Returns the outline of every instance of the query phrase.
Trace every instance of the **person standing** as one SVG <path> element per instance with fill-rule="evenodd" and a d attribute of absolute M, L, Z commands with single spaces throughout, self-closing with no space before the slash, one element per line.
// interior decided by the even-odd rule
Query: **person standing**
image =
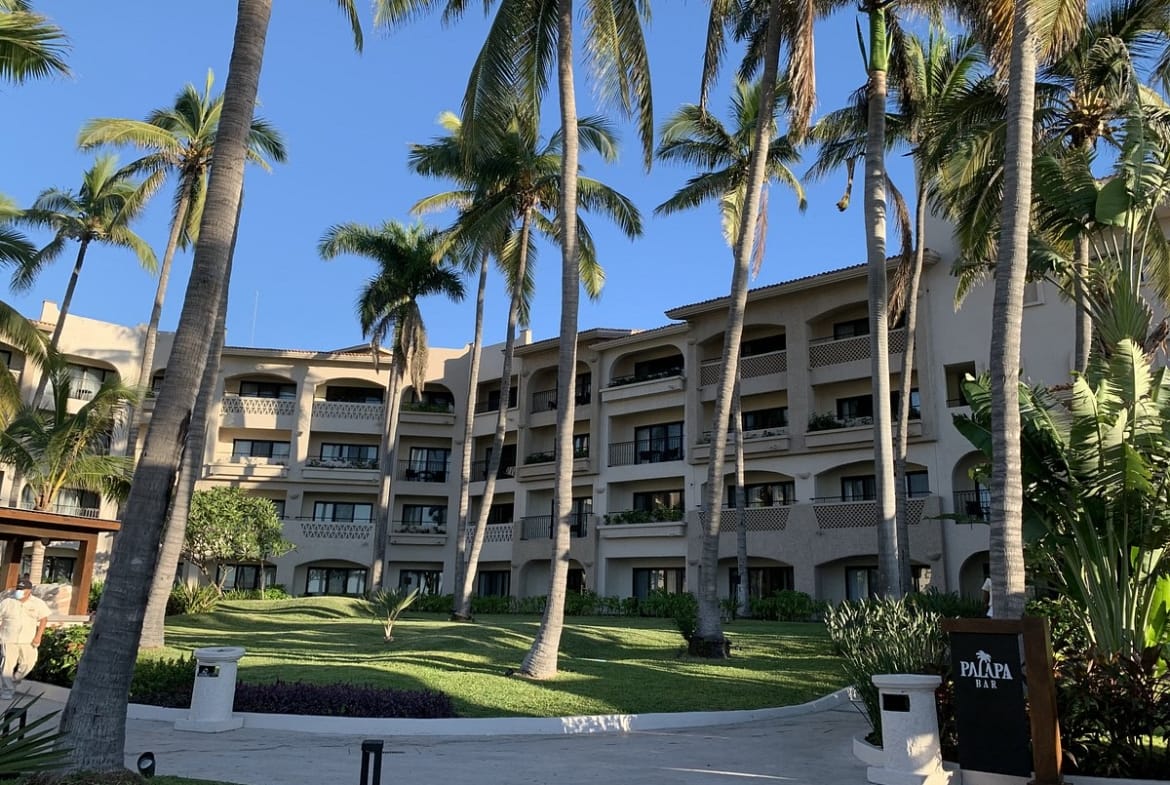
<path fill-rule="evenodd" d="M 33 583 L 27 578 L 22 578 L 17 582 L 14 595 L 0 601 L 0 653 L 4 659 L 0 671 L 0 700 L 11 700 L 14 696 L 14 686 L 33 669 L 38 657 L 38 649 L 50 612 L 45 602 L 32 594 Z"/>

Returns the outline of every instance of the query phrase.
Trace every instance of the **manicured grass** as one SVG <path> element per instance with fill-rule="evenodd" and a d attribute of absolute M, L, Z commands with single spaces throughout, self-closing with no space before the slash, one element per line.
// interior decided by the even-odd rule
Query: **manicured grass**
<path fill-rule="evenodd" d="M 561 646 L 560 673 L 556 679 L 540 683 L 506 674 L 519 666 L 540 623 L 536 616 L 483 616 L 473 624 L 450 622 L 439 616 L 409 613 L 395 625 L 395 642 L 383 643 L 381 625 L 360 612 L 356 601 L 339 598 L 312 598 L 280 601 L 225 602 L 212 614 L 172 617 L 167 626 L 168 657 L 208 645 L 239 645 L 249 652 L 240 663 L 240 680 L 254 682 L 275 680 L 378 685 L 406 689 L 436 689 L 451 695 L 460 716 L 558 716 L 620 712 L 634 713 L 762 708 L 802 703 L 843 687 L 847 683 L 822 625 L 740 621 L 725 626 L 734 646 L 732 660 L 717 662 L 688 658 L 680 636 L 669 619 L 568 617 Z"/>

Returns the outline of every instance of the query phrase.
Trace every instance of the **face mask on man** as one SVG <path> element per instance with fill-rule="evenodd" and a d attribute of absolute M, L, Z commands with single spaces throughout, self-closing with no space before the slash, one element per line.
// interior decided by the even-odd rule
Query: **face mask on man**
<path fill-rule="evenodd" d="M 15 591 L 15 598 L 18 600 L 23 600 L 28 593 L 28 591 L 24 589 L 19 589 Z"/>

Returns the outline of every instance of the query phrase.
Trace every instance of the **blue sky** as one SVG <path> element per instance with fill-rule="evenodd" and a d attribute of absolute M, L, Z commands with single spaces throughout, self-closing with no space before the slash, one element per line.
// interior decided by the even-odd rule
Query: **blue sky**
<path fill-rule="evenodd" d="M 261 114 L 282 130 L 290 151 L 289 162 L 268 174 L 253 166 L 246 182 L 247 197 L 230 293 L 227 341 L 233 345 L 327 349 L 363 342 L 352 308 L 357 290 L 375 267 L 360 257 L 322 262 L 314 250 L 323 231 L 334 222 L 408 219 L 415 200 L 449 186 L 407 172 L 407 145 L 435 137 L 439 112 L 458 108 L 470 65 L 481 43 L 486 23 L 476 12 L 456 26 L 444 28 L 433 18 L 390 33 L 372 30 L 368 4 L 358 0 L 368 32 L 364 55 L 353 53 L 347 25 L 331 0 L 276 1 L 260 88 Z M 100 116 L 143 118 L 151 109 L 168 105 L 185 82 L 201 85 L 210 67 L 223 88 L 237 4 L 224 0 L 194 4 L 138 0 L 104 3 L 40 0 L 35 7 L 55 20 L 70 36 L 72 78 L 0 88 L 3 124 L 0 190 L 26 206 L 46 187 L 76 188 L 94 155 L 76 152 L 75 137 L 83 121 Z M 693 172 L 661 163 L 645 173 L 633 126 L 621 120 L 623 155 L 617 166 L 586 159 L 585 170 L 631 197 L 644 214 L 645 235 L 632 243 L 597 218 L 590 220 L 608 280 L 599 303 L 582 302 L 580 327 L 650 328 L 665 323 L 664 309 L 726 293 L 730 277 L 730 252 L 723 243 L 715 206 L 667 218 L 650 215 Z M 766 260 L 755 286 L 864 261 L 864 239 L 859 197 L 844 215 L 835 210 L 844 177 L 808 185 L 809 210 L 799 215 L 791 195 L 777 188 L 772 191 Z M 683 102 L 696 101 L 707 5 L 699 0 L 659 0 L 648 35 L 657 126 Z M 72 307 L 75 314 L 129 324 L 147 321 L 156 283 L 126 251 L 95 247 L 90 250 Z M 819 111 L 835 109 L 864 78 L 851 13 L 821 24 L 817 46 Z M 556 335 L 559 316 L 559 256 L 552 247 L 540 253 L 532 329 L 537 339 Z M 471 296 L 459 306 L 431 299 L 422 303 L 433 346 L 459 346 L 471 340 L 474 304 Z M 76 247 L 46 270 L 30 293 L 7 293 L 8 302 L 35 316 L 43 299 L 60 301 Z M 136 227 L 160 255 L 166 239 L 170 205 L 169 184 Z M 486 340 L 502 341 L 507 307 L 502 282 L 490 282 Z M 188 253 L 177 260 L 162 328 L 176 325 L 190 262 Z M 901 187 L 910 191 L 907 162 L 901 158 L 890 162 Z M 714 107 L 724 108 L 730 85 L 726 80 L 716 90 Z M 583 112 L 592 111 L 590 89 L 578 87 Z M 546 124 L 554 121 L 555 95 L 546 104 Z"/>

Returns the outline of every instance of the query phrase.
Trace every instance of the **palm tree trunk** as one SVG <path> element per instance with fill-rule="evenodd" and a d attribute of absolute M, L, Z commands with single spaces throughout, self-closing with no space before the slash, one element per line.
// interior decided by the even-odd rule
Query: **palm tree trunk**
<path fill-rule="evenodd" d="M 926 206 L 925 182 L 918 176 L 917 183 L 915 225 L 916 248 L 906 296 L 906 339 L 899 396 L 899 418 L 895 424 L 895 480 L 897 535 L 899 572 L 902 580 L 903 594 L 914 590 L 909 552 L 908 489 L 906 479 L 912 388 L 912 376 L 914 369 L 919 292 L 926 244 L 925 232 Z"/>
<path fill-rule="evenodd" d="M 160 269 L 152 310 L 144 338 L 139 372 L 136 383 L 144 396 L 148 393 L 152 382 L 151 373 L 157 341 L 157 335 L 174 257 L 178 246 L 182 228 L 185 223 L 190 201 L 190 190 L 180 183 L 181 192 Z M 137 407 L 130 407 L 128 414 L 127 428 L 128 438 L 128 454 L 133 456 L 137 445 L 138 436 Z"/>
<path fill-rule="evenodd" d="M 474 440 L 473 432 L 478 381 L 482 350 L 485 296 L 488 276 L 488 255 L 483 253 L 480 260 L 480 270 L 477 289 L 474 335 L 470 357 L 462 452 L 462 457 L 456 538 L 455 575 L 455 588 L 464 586 L 468 566 L 466 541 L 470 524 L 470 487 Z M 471 592 L 459 592 L 455 597 L 452 618 L 458 621 L 467 621 L 471 619 Z"/>
<path fill-rule="evenodd" d="M 733 394 L 732 417 L 735 451 L 735 491 L 738 583 L 737 587 L 738 615 L 743 618 L 750 617 L 749 578 L 747 532 L 746 510 L 745 467 L 743 444 L 742 409 L 740 379 L 737 378 Z"/>
<path fill-rule="evenodd" d="M 90 239 L 82 239 L 79 244 L 78 252 L 72 272 L 68 282 L 59 312 L 58 317 L 49 341 L 49 353 L 56 353 L 60 340 L 83 265 Z M 31 403 L 33 409 L 39 408 L 41 400 L 47 387 L 50 376 L 50 372 L 47 367 L 42 374 Z"/>
<path fill-rule="evenodd" d="M 530 208 L 525 211 L 521 229 L 519 256 L 510 298 L 502 371 L 500 395 L 501 405 L 498 410 L 490 457 L 485 478 L 485 487 L 478 515 L 459 598 L 460 603 L 465 603 L 466 611 L 470 616 L 470 607 L 478 563 L 485 537 L 506 435 L 506 414 L 511 388 L 510 383 L 521 304 L 523 299 L 523 284 L 525 280 L 532 212 Z"/>
<path fill-rule="evenodd" d="M 1028 230 L 1030 221 L 1034 105 L 1037 51 L 1031 0 L 1019 0 L 1015 3 L 1008 93 L 1009 99 L 1001 225 L 996 266 L 990 354 L 992 465 L 990 539 L 990 569 L 993 615 L 998 618 L 1019 618 L 1024 612 L 1024 564 L 1022 534 L 1022 495 L 1019 396 L 1020 349 L 1023 295 L 1026 271 Z"/>
<path fill-rule="evenodd" d="M 730 288 L 727 327 L 724 334 L 723 363 L 715 402 L 710 455 L 703 508 L 706 512 L 699 571 L 698 617 L 696 634 L 691 642 L 691 652 L 704 657 L 727 657 L 727 643 L 723 634 L 717 589 L 718 543 L 724 492 L 723 481 L 728 423 L 735 382 L 739 373 L 739 355 L 746 304 L 750 262 L 761 197 L 766 175 L 766 166 L 774 121 L 772 112 L 761 111 L 757 120 L 746 188 L 746 197 L 734 250 L 735 260 Z M 769 18 L 759 101 L 761 107 L 772 107 L 774 103 L 779 56 L 781 0 L 772 0 L 769 7 Z"/>
<path fill-rule="evenodd" d="M 142 633 L 139 645 L 141 649 L 160 648 L 165 645 L 165 623 L 166 609 L 171 593 L 178 564 L 184 548 L 186 527 L 191 499 L 202 469 L 208 419 L 217 385 L 226 330 L 226 316 L 228 293 L 225 285 L 219 291 L 216 322 L 194 409 L 181 463 L 177 489 L 169 511 L 164 535 L 145 613 Z M 230 277 L 243 202 L 241 198 L 233 236 L 231 254 L 228 261 L 226 280 Z"/>
<path fill-rule="evenodd" d="M 579 295 L 577 207 L 579 146 L 573 65 L 573 0 L 558 0 L 558 27 L 557 60 L 563 152 L 561 172 L 562 189 L 560 211 L 562 262 L 562 290 L 557 391 L 558 403 L 555 436 L 555 472 L 553 532 L 548 598 L 541 625 L 520 669 L 524 675 L 538 679 L 551 678 L 557 674 L 559 645 L 563 629 L 565 595 L 568 571 L 574 458 L 572 440 L 575 421 L 575 386 Z"/>
<path fill-rule="evenodd" d="M 868 85 L 868 119 L 865 164 L 865 210 L 868 282 L 875 480 L 878 539 L 877 545 L 880 589 L 883 595 L 897 597 L 902 595 L 903 580 L 900 573 L 894 474 L 893 434 L 891 424 L 888 337 L 888 305 L 886 251 L 886 217 L 885 116 L 887 104 L 886 66 L 887 34 L 884 7 L 872 7 L 867 10 L 870 26 L 870 63 Z"/>
<path fill-rule="evenodd" d="M 206 327 L 217 317 L 219 287 L 227 285 L 226 275 L 234 224 L 242 189 L 247 138 L 254 111 L 272 0 L 240 0 L 236 29 L 204 213 L 184 305 L 167 367 L 167 374 L 148 429 L 144 449 L 137 465 L 119 536 L 115 538 L 104 596 L 61 719 L 63 746 L 69 749 L 67 767 L 76 770 L 115 771 L 124 768 L 125 730 L 127 697 L 167 509 L 172 495 L 187 429 L 212 337 Z"/>
<path fill-rule="evenodd" d="M 1075 304 L 1075 327 L 1074 370 L 1082 374 L 1087 368 L 1091 348 L 1093 323 L 1091 315 L 1087 306 L 1086 288 L 1090 265 L 1090 238 L 1085 234 L 1076 236 L 1075 247 L 1074 278 Z"/>

